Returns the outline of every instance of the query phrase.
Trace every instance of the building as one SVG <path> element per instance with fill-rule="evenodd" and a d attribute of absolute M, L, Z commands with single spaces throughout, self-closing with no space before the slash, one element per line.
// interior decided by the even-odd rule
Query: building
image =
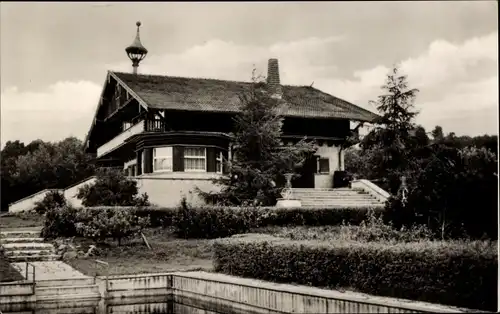
<path fill-rule="evenodd" d="M 199 200 L 190 192 L 196 186 L 207 191 L 215 188 L 210 180 L 224 173 L 223 160 L 231 158 L 230 139 L 229 134 L 232 130 L 232 119 L 241 106 L 240 94 L 250 90 L 251 82 L 228 81 L 213 79 L 178 77 L 137 74 L 137 68 L 148 52 L 140 42 L 138 21 L 136 39 L 126 50 L 133 66 L 133 73 L 108 72 L 96 112 L 85 142 L 87 152 L 95 154 L 97 163 L 104 167 L 119 167 L 138 180 L 139 191 L 148 193 L 152 203 L 162 206 L 176 206 L 183 195 L 194 202 Z M 281 85 L 277 59 L 269 59 L 266 88 L 285 105 L 283 130 L 285 143 L 294 142 L 306 136 L 317 141 L 320 146 L 314 157 L 308 160 L 301 171 L 301 178 L 293 182 L 294 187 L 309 188 L 333 188 L 333 173 L 344 168 L 342 144 L 351 133 L 351 122 L 370 122 L 378 116 L 355 105 L 309 86 Z"/>

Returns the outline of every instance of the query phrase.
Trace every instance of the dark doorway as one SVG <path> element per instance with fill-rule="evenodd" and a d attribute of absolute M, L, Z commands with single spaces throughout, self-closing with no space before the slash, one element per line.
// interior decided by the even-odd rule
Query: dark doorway
<path fill-rule="evenodd" d="M 292 180 L 292 188 L 314 188 L 314 184 L 315 174 L 317 171 L 317 156 L 312 155 L 308 158 L 307 158 L 302 168 L 298 171 L 299 177 Z"/>

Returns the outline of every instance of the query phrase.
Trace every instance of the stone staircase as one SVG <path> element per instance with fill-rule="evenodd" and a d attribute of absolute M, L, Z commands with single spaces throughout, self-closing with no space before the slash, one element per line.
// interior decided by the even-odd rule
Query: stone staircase
<path fill-rule="evenodd" d="M 373 196 L 361 189 L 346 188 L 324 189 L 293 188 L 293 198 L 301 201 L 302 207 L 309 208 L 346 208 L 369 207 L 382 207 L 385 205 Z"/>
<path fill-rule="evenodd" d="M 49 243 L 44 243 L 39 230 L 13 230 L 9 231 L 4 231 L 0 232 L 0 245 L 4 251 L 4 255 L 8 258 L 10 262 L 16 262 L 49 261 L 58 260 L 59 258 L 53 245 Z"/>

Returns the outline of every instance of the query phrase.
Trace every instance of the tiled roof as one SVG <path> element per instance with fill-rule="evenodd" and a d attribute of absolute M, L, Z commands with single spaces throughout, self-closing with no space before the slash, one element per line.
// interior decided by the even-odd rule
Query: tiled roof
<path fill-rule="evenodd" d="M 153 75 L 135 75 L 130 73 L 112 72 L 117 77 L 137 94 L 149 107 L 157 109 L 217 112 L 238 112 L 241 106 L 240 95 L 250 90 L 251 83 L 247 82 L 228 81 L 212 79 L 176 77 Z M 352 120 L 365 121 L 369 122 L 374 120 L 377 115 L 348 102 L 325 93 L 312 87 L 306 86 L 292 86 L 282 85 L 285 112 L 282 115 L 297 117 L 324 118 L 344 118 Z"/>

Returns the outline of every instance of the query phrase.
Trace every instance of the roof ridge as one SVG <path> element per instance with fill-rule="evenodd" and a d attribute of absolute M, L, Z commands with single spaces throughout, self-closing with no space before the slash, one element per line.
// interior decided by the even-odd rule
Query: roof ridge
<path fill-rule="evenodd" d="M 171 75 L 153 74 L 136 74 L 125 72 L 109 70 L 107 71 L 116 74 L 123 74 L 129 76 L 155 77 L 165 78 L 180 79 L 204 80 L 212 81 L 225 82 L 233 83 L 252 84 L 252 82 L 250 81 L 232 80 L 213 78 L 207 77 L 202 77 L 180 76 Z M 301 87 L 305 88 L 310 86 L 304 85 L 299 85 L 281 84 L 282 86 L 287 87 Z M 265 82 L 260 82 L 265 84 L 267 83 Z M 259 82 L 255 83 L 258 84 Z"/>

